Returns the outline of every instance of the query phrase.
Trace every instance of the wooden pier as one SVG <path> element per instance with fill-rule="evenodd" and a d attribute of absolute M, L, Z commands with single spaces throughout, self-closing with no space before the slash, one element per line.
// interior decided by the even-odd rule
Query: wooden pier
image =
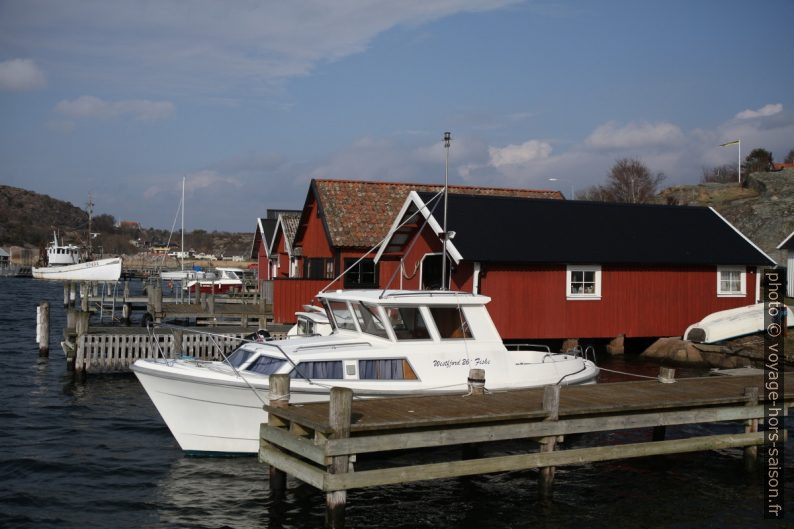
<path fill-rule="evenodd" d="M 550 495 L 555 467 L 618 459 L 729 448 L 744 448 L 744 463 L 751 469 L 755 463 L 757 446 L 763 444 L 764 434 L 758 431 L 758 422 L 764 418 L 763 379 L 759 376 L 735 376 L 675 379 L 667 372 L 666 379 L 563 387 L 555 386 L 518 391 L 482 394 L 476 383 L 470 396 L 440 396 L 355 400 L 350 389 L 332 388 L 330 403 L 283 406 L 290 382 L 281 375 L 271 375 L 271 404 L 266 406 L 270 422 L 261 426 L 260 462 L 271 465 L 271 491 L 277 496 L 284 494 L 284 472 L 326 492 L 326 527 L 343 527 L 346 490 L 416 481 L 539 468 L 539 494 Z M 453 446 L 461 449 L 446 451 L 448 461 L 393 467 L 375 458 L 380 468 L 354 472 L 347 463 L 357 455 L 408 449 L 419 451 Z M 636 428 L 652 428 L 647 442 L 559 450 L 563 436 Z M 737 421 L 735 433 L 701 436 L 665 440 L 665 426 Z M 527 453 L 481 458 L 478 448 L 485 443 L 509 440 L 535 440 L 540 449 L 530 451 L 532 443 L 527 442 Z M 780 416 L 786 415 L 794 397 L 794 381 L 790 376 L 783 389 Z"/>

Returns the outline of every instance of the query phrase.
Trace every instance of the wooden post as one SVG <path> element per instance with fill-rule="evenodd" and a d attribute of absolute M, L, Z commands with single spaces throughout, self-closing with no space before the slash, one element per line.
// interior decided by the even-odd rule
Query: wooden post
<path fill-rule="evenodd" d="M 269 393 L 268 398 L 270 407 L 284 408 L 289 405 L 290 387 L 290 379 L 289 374 L 275 374 L 269 376 Z M 269 466 L 269 483 L 271 495 L 274 499 L 280 499 L 284 497 L 286 489 L 286 473 L 273 466 Z M 268 425 L 275 426 L 281 425 L 281 421 L 269 414 L 268 421 Z"/>
<path fill-rule="evenodd" d="M 76 333 L 78 337 L 82 335 L 87 333 L 89 328 L 89 321 L 90 313 L 87 311 L 76 311 L 75 326 Z"/>
<path fill-rule="evenodd" d="M 661 383 L 673 383 L 675 380 L 675 368 L 660 367 L 660 371 L 658 377 Z M 663 425 L 653 426 L 652 435 L 652 441 L 664 441 L 666 437 L 666 426 Z"/>
<path fill-rule="evenodd" d="M 469 394 L 472 396 L 481 396 L 485 394 L 485 369 L 470 369 L 468 377 Z M 479 450 L 476 444 L 467 443 L 467 444 L 462 445 L 462 459 L 467 460 L 476 459 L 479 455 Z"/>
<path fill-rule="evenodd" d="M 348 388 L 333 387 L 330 392 L 329 423 L 333 431 L 331 439 L 349 438 L 352 412 L 352 405 L 353 391 Z M 335 529 L 343 528 L 345 520 L 346 490 L 327 491 L 326 498 L 325 527 Z M 328 468 L 328 472 L 332 474 L 339 474 L 348 472 L 349 455 L 333 456 L 332 461 Z"/>
<path fill-rule="evenodd" d="M 80 305 L 81 311 L 85 312 L 89 311 L 89 285 L 86 281 L 80 284 Z"/>
<path fill-rule="evenodd" d="M 131 320 L 132 306 L 130 302 L 125 302 L 122 307 L 122 320 L 123 320 L 125 324 L 130 325 L 129 324 Z"/>
<path fill-rule="evenodd" d="M 560 385 L 550 385 L 544 387 L 543 402 L 543 410 L 548 414 L 544 421 L 555 421 L 559 419 Z M 555 467 L 550 466 L 540 468 L 539 477 L 539 493 L 542 498 L 547 499 L 551 497 L 555 471 Z M 556 443 L 556 436 L 550 436 L 541 438 L 540 452 L 550 452 L 554 451 Z"/>
<path fill-rule="evenodd" d="M 183 352 L 182 342 L 183 340 L 183 330 L 179 329 L 172 329 L 173 337 L 173 345 L 171 353 L 171 358 L 178 358 L 182 356 Z"/>
<path fill-rule="evenodd" d="M 77 290 L 77 284 L 74 282 L 69 282 L 69 305 L 73 307 L 76 307 Z"/>
<path fill-rule="evenodd" d="M 63 305 L 65 308 L 69 307 L 70 301 L 70 292 L 71 286 L 70 288 L 71 282 L 69 281 L 64 281 L 63 286 Z"/>
<path fill-rule="evenodd" d="M 49 333 L 50 311 L 49 303 L 46 301 L 42 301 L 38 307 L 37 335 L 39 347 L 39 356 L 47 356 L 49 352 Z"/>
<path fill-rule="evenodd" d="M 125 279 L 124 283 L 123 296 L 123 300 L 126 304 L 130 295 L 129 281 Z"/>
<path fill-rule="evenodd" d="M 159 280 L 156 281 L 153 291 L 153 297 L 154 321 L 158 323 L 160 322 L 162 316 L 163 304 L 163 297 L 162 286 Z"/>
<path fill-rule="evenodd" d="M 756 467 L 758 447 L 754 445 L 752 446 L 746 446 L 744 449 L 744 463 L 746 471 L 751 472 L 755 471 Z M 749 406 L 757 406 L 759 401 L 759 388 L 755 386 L 747 387 L 746 386 L 744 394 L 748 399 L 746 405 Z M 750 419 L 746 420 L 745 433 L 753 433 L 758 431 L 758 419 Z"/>

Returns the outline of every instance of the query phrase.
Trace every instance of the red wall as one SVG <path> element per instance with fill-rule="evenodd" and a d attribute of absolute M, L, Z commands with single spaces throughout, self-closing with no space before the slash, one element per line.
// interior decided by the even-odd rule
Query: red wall
<path fill-rule="evenodd" d="M 322 279 L 298 279 L 280 278 L 273 281 L 273 315 L 274 323 L 293 323 L 296 321 L 295 312 L 302 310 L 302 305 L 307 304 L 311 304 L 316 294 L 328 284 L 330 280 Z M 330 289 L 340 288 L 334 285 Z"/>
<path fill-rule="evenodd" d="M 317 214 L 317 202 L 311 197 L 306 207 L 310 208 L 307 217 L 307 223 L 301 239 L 295 246 L 303 247 L 303 257 L 333 257 L 334 255 L 326 236 L 326 232 L 321 218 Z"/>
<path fill-rule="evenodd" d="M 269 261 L 265 247 L 264 242 L 260 239 L 259 243 L 257 264 L 258 276 L 259 281 L 271 279 L 270 274 L 270 268 Z"/>
<path fill-rule="evenodd" d="M 689 325 L 716 311 L 752 304 L 755 298 L 755 268 L 748 268 L 747 281 L 747 296 L 740 298 L 717 298 L 717 267 L 691 267 L 661 268 L 629 266 L 602 266 L 601 300 L 567 300 L 565 265 L 528 266 L 483 265 L 485 273 L 481 280 L 481 292 L 493 298 L 488 306 L 491 316 L 504 339 L 587 338 L 610 338 L 622 334 L 633 337 L 680 336 Z"/>

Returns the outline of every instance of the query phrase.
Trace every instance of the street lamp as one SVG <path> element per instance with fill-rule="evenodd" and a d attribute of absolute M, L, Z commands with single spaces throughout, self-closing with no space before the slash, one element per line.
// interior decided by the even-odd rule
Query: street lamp
<path fill-rule="evenodd" d="M 548 178 L 548 181 L 553 182 L 562 181 L 566 181 L 570 183 L 571 189 L 571 193 L 570 198 L 571 200 L 575 199 L 574 192 L 574 185 L 572 181 L 571 180 L 556 178 Z"/>
<path fill-rule="evenodd" d="M 728 142 L 720 145 L 720 147 L 724 147 L 734 145 L 734 144 L 738 145 L 738 182 L 741 186 L 741 143 L 739 139 L 734 141 Z"/>

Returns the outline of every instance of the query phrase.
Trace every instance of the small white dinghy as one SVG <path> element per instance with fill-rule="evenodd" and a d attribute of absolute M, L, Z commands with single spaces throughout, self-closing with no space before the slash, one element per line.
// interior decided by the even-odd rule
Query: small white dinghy
<path fill-rule="evenodd" d="M 712 313 L 699 322 L 689 325 L 684 334 L 684 339 L 698 343 L 713 343 L 760 332 L 764 330 L 764 303 L 756 304 Z M 794 327 L 794 316 L 790 308 L 787 308 L 787 327 Z"/>

